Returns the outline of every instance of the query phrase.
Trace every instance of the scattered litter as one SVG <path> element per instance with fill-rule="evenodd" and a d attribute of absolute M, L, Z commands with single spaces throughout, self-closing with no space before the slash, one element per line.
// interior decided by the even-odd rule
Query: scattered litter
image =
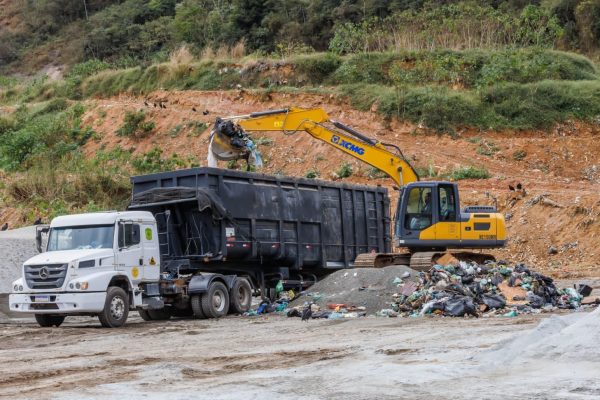
<path fill-rule="evenodd" d="M 399 313 L 391 309 L 382 309 L 376 313 L 376 316 L 381 317 L 397 317 Z"/>
<path fill-rule="evenodd" d="M 525 264 L 517 264 L 513 268 L 503 261 L 481 264 L 461 262 L 456 265 L 434 265 L 429 272 L 419 272 L 419 283 L 409 282 L 399 285 L 399 292 L 392 296 L 393 302 L 392 309 L 403 316 L 410 316 L 431 314 L 460 317 L 469 315 L 478 317 L 483 313 L 512 317 L 522 313 L 535 313 L 541 311 L 551 311 L 557 308 L 566 309 L 576 309 L 580 307 L 583 296 L 574 288 L 558 289 L 551 278 L 531 270 Z M 503 313 L 497 313 L 498 310 L 509 310 Z"/>
<path fill-rule="evenodd" d="M 583 297 L 587 297 L 591 295 L 593 288 L 590 286 L 586 284 L 578 284 L 576 288 L 578 293 Z"/>

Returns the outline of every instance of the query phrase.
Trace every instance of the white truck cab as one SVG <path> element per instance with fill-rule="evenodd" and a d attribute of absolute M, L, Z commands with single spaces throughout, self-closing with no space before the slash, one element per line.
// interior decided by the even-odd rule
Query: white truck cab
<path fill-rule="evenodd" d="M 144 211 L 129 211 L 121 212 L 112 211 L 62 216 L 53 219 L 50 225 L 38 229 L 36 237 L 40 254 L 29 259 L 24 263 L 21 278 L 13 282 L 13 291 L 9 297 L 10 311 L 18 313 L 34 314 L 40 326 L 59 326 L 68 315 L 97 315 L 102 325 L 106 327 L 117 327 L 124 324 L 131 309 L 145 309 L 142 288 L 155 287 L 157 292 L 160 275 L 160 256 L 156 222 L 152 213 Z M 41 252 L 41 235 L 44 231 L 48 233 L 48 241 L 45 251 Z"/>

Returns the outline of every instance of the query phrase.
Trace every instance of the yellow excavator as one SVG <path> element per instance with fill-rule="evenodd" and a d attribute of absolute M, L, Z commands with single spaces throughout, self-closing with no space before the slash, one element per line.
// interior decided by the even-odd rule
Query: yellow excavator
<path fill-rule="evenodd" d="M 436 261 L 450 250 L 453 257 L 459 260 L 482 262 L 493 259 L 492 255 L 464 250 L 499 248 L 505 245 L 506 235 L 504 217 L 492 206 L 473 206 L 460 210 L 458 186 L 454 183 L 442 181 L 420 181 L 417 173 L 397 146 L 372 139 L 339 122 L 331 120 L 325 111 L 319 108 L 312 109 L 291 108 L 259 112 L 244 115 L 217 119 L 212 132 L 209 155 L 221 160 L 250 159 L 255 151 L 247 132 L 266 131 L 281 131 L 287 134 L 304 132 L 386 173 L 395 182 L 400 193 L 393 225 L 393 243 L 396 250 L 405 250 L 389 254 L 377 253 L 364 253 L 356 258 L 354 265 L 362 267 L 381 267 L 394 264 L 404 264 L 418 270 L 428 270 Z"/>

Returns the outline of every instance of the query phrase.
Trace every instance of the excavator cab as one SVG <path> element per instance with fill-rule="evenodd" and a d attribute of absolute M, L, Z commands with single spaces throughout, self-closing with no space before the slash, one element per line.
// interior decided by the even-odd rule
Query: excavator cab
<path fill-rule="evenodd" d="M 394 233 L 395 247 L 406 247 L 422 251 L 423 249 L 442 250 L 449 248 L 496 248 L 504 245 L 505 237 L 503 216 L 496 213 L 495 207 L 487 206 L 468 207 L 461 211 L 460 206 L 458 187 L 454 182 L 424 182 L 418 181 L 407 185 L 402 189 L 396 212 Z"/>

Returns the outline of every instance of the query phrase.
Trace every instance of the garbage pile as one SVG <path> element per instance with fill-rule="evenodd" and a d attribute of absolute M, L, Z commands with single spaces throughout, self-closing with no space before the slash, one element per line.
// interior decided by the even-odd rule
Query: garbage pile
<path fill-rule="evenodd" d="M 419 316 L 430 314 L 458 317 L 468 315 L 477 317 L 483 315 L 494 315 L 515 316 L 521 313 L 535 313 L 543 311 L 551 311 L 557 308 L 564 309 L 574 309 L 580 307 L 583 296 L 574 288 L 558 289 L 551 278 L 531 270 L 525 265 L 521 263 L 511 267 L 504 261 L 482 264 L 461 262 L 456 265 L 434 265 L 429 272 L 419 272 L 419 283 L 405 282 L 398 284 L 398 292 L 392 296 L 394 300 L 390 309 L 402 316 Z"/>

